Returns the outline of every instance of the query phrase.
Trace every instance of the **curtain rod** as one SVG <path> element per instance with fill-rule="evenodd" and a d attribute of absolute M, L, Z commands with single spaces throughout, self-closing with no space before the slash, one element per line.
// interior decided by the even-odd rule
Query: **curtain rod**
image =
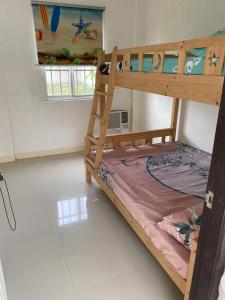
<path fill-rule="evenodd" d="M 44 1 L 31 1 L 31 4 L 40 4 L 51 5 L 55 5 L 67 7 L 72 7 L 88 9 L 99 10 L 104 11 L 105 9 L 105 7 L 92 6 L 84 5 L 67 4 L 65 3 L 48 2 Z"/>

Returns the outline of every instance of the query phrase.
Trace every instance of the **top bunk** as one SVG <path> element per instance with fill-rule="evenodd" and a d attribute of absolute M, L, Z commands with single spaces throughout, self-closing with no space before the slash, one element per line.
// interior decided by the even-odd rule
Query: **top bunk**
<path fill-rule="evenodd" d="M 222 94 L 225 71 L 224 56 L 225 58 L 225 32 L 219 32 L 212 36 L 205 38 L 183 41 L 154 45 L 123 49 L 114 48 L 113 52 L 108 54 L 104 54 L 104 59 L 105 63 L 110 63 L 114 60 L 117 65 L 114 77 L 115 86 L 146 92 L 179 98 L 186 100 L 191 100 L 213 105 L 220 105 Z M 107 75 L 101 75 L 102 82 L 107 83 Z"/>

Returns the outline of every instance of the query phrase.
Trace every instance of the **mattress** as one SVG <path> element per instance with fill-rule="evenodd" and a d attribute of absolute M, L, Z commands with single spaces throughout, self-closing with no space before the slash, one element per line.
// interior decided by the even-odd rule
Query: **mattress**
<path fill-rule="evenodd" d="M 204 70 L 205 61 L 205 57 L 198 57 L 192 56 L 194 57 L 190 57 L 186 58 L 185 63 L 184 74 L 191 75 L 199 75 L 203 74 Z M 177 73 L 178 65 L 178 58 L 176 57 L 167 57 L 164 59 L 163 68 L 163 73 L 175 74 Z M 143 59 L 143 70 L 141 71 L 149 73 L 153 72 L 153 58 L 151 57 L 147 57 Z M 135 59 L 131 59 L 131 71 L 133 72 L 137 72 L 138 70 L 138 59 L 133 58 Z M 221 75 L 225 76 L 225 65 L 224 65 L 222 70 Z"/>
<path fill-rule="evenodd" d="M 99 173 L 103 180 L 117 196 L 144 230 L 154 244 L 174 267 L 183 278 L 187 278 L 187 273 L 190 251 L 165 232 L 159 229 L 157 225 L 164 217 L 174 212 L 181 211 L 187 208 L 204 202 L 206 188 L 211 159 L 211 155 L 207 153 L 181 143 L 170 142 L 172 143 L 158 144 L 151 146 L 128 146 L 115 149 L 105 150 Z"/>

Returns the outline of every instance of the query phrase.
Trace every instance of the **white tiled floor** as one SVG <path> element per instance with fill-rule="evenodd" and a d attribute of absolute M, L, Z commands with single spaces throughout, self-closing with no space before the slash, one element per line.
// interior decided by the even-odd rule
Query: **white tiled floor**
<path fill-rule="evenodd" d="M 84 169 L 82 155 L 78 154 L 20 161 L 0 166 L 7 180 L 13 200 L 17 221 L 17 231 L 14 233 L 9 230 L 4 213 L 2 204 L 0 200 L 0 255 L 4 268 L 9 300 L 165 300 L 179 300 L 183 298 L 174 285 L 112 205 L 103 192 L 94 184 L 87 186 L 84 179 Z"/>

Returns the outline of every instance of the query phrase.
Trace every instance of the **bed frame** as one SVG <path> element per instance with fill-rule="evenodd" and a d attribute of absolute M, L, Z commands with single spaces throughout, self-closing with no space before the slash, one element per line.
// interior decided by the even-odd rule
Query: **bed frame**
<path fill-rule="evenodd" d="M 153 144 L 156 138 L 162 142 L 169 140 L 176 141 L 177 119 L 180 99 L 187 100 L 191 100 L 207 104 L 220 106 L 225 77 L 221 75 L 224 63 L 225 49 L 225 36 L 215 36 L 207 38 L 148 46 L 125 49 L 118 49 L 115 47 L 112 53 L 108 54 L 100 52 L 98 60 L 95 91 L 85 144 L 85 153 L 86 181 L 91 184 L 91 178 L 94 177 L 98 183 L 130 225 L 146 246 L 184 295 L 184 299 L 188 300 L 191 286 L 197 248 L 197 241 L 193 241 L 191 247 L 191 252 L 187 280 L 183 279 L 166 259 L 163 255 L 153 244 L 142 228 L 132 216 L 122 203 L 120 199 L 115 195 L 100 177 L 98 171 L 102 158 L 104 149 L 110 147 L 116 148 L 125 145 Z M 107 131 L 112 105 L 113 95 L 115 87 L 120 87 L 173 97 L 173 105 L 170 128 L 156 130 L 144 132 L 107 136 Z M 206 55 L 203 75 L 186 75 L 184 70 L 185 66 L 185 60 L 189 54 L 189 50 L 195 48 L 206 48 Z M 177 74 L 167 74 L 163 73 L 163 63 L 165 58 L 171 55 L 178 58 L 178 69 Z M 143 59 L 150 55 L 153 59 L 153 73 L 148 73 L 143 72 Z M 110 75 L 102 75 L 99 71 L 100 65 L 106 62 L 111 62 Z M 138 72 L 132 72 L 130 66 L 132 57 L 138 59 Z M 98 136 L 93 136 L 96 129 L 96 122 L 99 122 L 99 126 L 100 132 Z M 117 70 L 117 63 L 123 61 L 123 70 Z M 92 150 L 96 150 L 96 154 L 94 158 L 90 155 Z"/>

